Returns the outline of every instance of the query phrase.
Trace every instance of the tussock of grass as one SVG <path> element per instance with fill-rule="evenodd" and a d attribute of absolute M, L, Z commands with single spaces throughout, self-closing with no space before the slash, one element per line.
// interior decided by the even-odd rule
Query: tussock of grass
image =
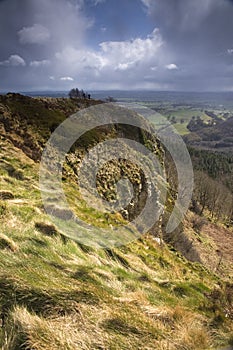
<path fill-rule="evenodd" d="M 0 217 L 1 219 L 7 214 L 8 210 L 7 206 L 5 202 L 0 200 Z"/>
<path fill-rule="evenodd" d="M 129 263 L 122 255 L 113 250 L 115 249 L 106 249 L 104 250 L 108 258 L 112 259 L 123 266 L 128 269 L 129 267 L 130 269 L 130 265 Z"/>
<path fill-rule="evenodd" d="M 5 235 L 0 233 L 0 249 L 7 249 L 13 252 L 17 251 L 18 247 L 14 241 Z"/>
<path fill-rule="evenodd" d="M 71 350 L 77 349 L 76 344 L 72 341 L 75 334 L 76 333 L 74 329 L 71 330 L 66 326 L 68 333 L 64 327 L 63 322 L 58 322 L 61 320 L 46 320 L 34 314 L 29 313 L 26 308 L 16 307 L 12 312 L 6 326 L 8 330 L 8 338 L 4 347 L 3 350 L 10 350 L 27 349 L 42 350 L 46 349 L 51 350 L 58 350 L 62 349 Z"/>
<path fill-rule="evenodd" d="M 128 334 L 130 333 L 139 335 L 140 333 L 140 332 L 136 327 L 132 326 L 129 325 L 119 318 L 110 318 L 112 319 L 108 319 L 103 322 L 102 327 L 108 330 L 118 333 L 124 334 Z"/>
<path fill-rule="evenodd" d="M 35 224 L 35 228 L 42 233 L 48 236 L 54 236 L 58 235 L 58 232 L 55 226 L 50 224 L 48 224 L 41 222 L 36 222 Z"/>
<path fill-rule="evenodd" d="M 14 196 L 12 192 L 8 191 L 0 191 L 0 200 L 5 200 L 14 199 Z"/>

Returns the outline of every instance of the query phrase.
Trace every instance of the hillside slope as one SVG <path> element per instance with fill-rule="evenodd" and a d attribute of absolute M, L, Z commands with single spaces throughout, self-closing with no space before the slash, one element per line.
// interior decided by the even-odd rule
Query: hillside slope
<path fill-rule="evenodd" d="M 1 101 L 0 112 L 0 249 L 0 295 L 1 323 L 0 342 L 2 349 L 9 350 L 24 349 L 38 350 L 71 349 L 109 349 L 113 350 L 132 349 L 174 349 L 192 350 L 217 349 L 233 342 L 233 330 L 231 321 L 233 317 L 232 302 L 233 293 L 231 284 L 199 263 L 189 261 L 171 245 L 167 245 L 150 234 L 144 236 L 140 239 L 121 248 L 96 250 L 82 245 L 63 236 L 49 220 L 43 208 L 38 183 L 39 161 L 44 142 L 56 124 L 65 118 L 66 114 L 73 113 L 78 106 L 72 101 L 63 101 L 64 105 L 54 108 L 60 101 L 35 100 L 12 95 Z M 96 213 L 91 213 L 80 200 L 79 206 L 80 214 L 92 220 L 100 220 L 104 225 L 107 217 L 96 218 Z M 48 119 L 44 118 L 44 124 L 36 125 L 36 120 L 41 119 L 46 108 L 45 103 L 50 103 Z M 77 194 L 69 181 L 67 189 L 71 198 Z M 75 105 L 69 110 L 64 107 L 66 103 Z M 28 119 L 32 123 L 24 123 L 27 114 Z M 32 112 L 40 114 L 32 118 Z M 189 227 L 191 221 L 187 218 L 188 222 L 185 226 Z M 42 114 L 37 108 L 42 105 Z M 65 176 L 69 178 L 69 168 Z M 81 100 L 79 108 L 84 107 Z M 25 108 L 29 103 L 30 109 Z M 191 237 L 196 233 L 190 232 Z"/>

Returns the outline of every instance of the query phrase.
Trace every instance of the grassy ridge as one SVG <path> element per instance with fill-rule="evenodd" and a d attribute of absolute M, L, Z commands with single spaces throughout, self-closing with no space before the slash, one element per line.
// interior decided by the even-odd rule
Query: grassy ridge
<path fill-rule="evenodd" d="M 158 241 L 150 234 L 146 235 L 122 248 L 96 250 L 82 245 L 63 236 L 49 220 L 44 211 L 40 197 L 38 181 L 39 164 L 28 157 L 26 152 L 15 146 L 3 135 L 0 140 L 0 308 L 1 315 L 0 345 L 3 350 L 34 349 L 32 350 L 81 349 L 105 349 L 118 350 L 127 349 L 194 350 L 215 349 L 233 342 L 231 321 L 232 313 L 232 286 L 208 270 L 202 265 L 188 261 L 172 247 Z M 105 216 L 98 217 L 95 211 L 91 211 L 80 201 L 76 209 L 79 215 L 87 218 L 91 223 L 107 225 Z M 64 187 L 68 194 L 71 204 L 77 198 L 76 186 L 71 186 L 67 178 Z M 27 113 L 35 113 L 30 109 Z"/>

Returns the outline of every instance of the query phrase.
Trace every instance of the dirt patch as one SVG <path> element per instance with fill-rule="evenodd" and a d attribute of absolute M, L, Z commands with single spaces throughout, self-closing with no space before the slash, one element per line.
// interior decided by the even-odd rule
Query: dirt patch
<path fill-rule="evenodd" d="M 230 230 L 225 229 L 225 228 L 218 225 L 212 224 L 206 224 L 208 225 L 204 225 L 203 230 L 214 242 L 217 248 L 216 252 L 218 255 L 222 255 L 224 260 L 229 261 L 229 263 L 233 264 L 233 232 Z"/>
<path fill-rule="evenodd" d="M 206 219 L 204 220 L 199 216 L 189 212 L 184 221 L 185 232 L 191 241 L 193 246 L 199 254 L 201 261 L 207 268 L 222 276 L 229 277 L 233 277 L 233 230 L 225 228 L 219 224 L 215 224 L 210 222 Z M 198 231 L 193 223 L 200 219 L 202 223 Z"/>

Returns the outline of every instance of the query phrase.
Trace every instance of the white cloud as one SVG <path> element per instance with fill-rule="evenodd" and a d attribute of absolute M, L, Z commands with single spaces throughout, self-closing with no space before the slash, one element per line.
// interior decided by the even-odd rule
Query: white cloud
<path fill-rule="evenodd" d="M 21 44 L 43 44 L 47 42 L 50 38 L 50 34 L 49 30 L 45 27 L 39 24 L 34 24 L 33 26 L 29 27 L 24 27 L 19 31 L 18 32 L 19 40 Z"/>
<path fill-rule="evenodd" d="M 31 61 L 30 64 L 30 66 L 36 68 L 44 66 L 48 66 L 50 63 L 50 61 L 48 60 L 43 60 L 39 61 L 35 60 L 36 61 Z"/>
<path fill-rule="evenodd" d="M 75 80 L 71 77 L 67 76 L 68 77 L 61 77 L 60 80 L 63 81 L 73 81 Z"/>
<path fill-rule="evenodd" d="M 160 49 L 163 44 L 163 42 L 157 28 L 152 33 L 145 38 L 146 39 L 139 38 L 129 41 L 123 41 L 115 42 L 111 41 L 107 42 L 102 42 L 99 46 L 99 50 L 92 50 L 76 49 L 70 46 L 61 51 L 56 54 L 57 65 L 73 76 L 78 74 L 99 76 L 101 74 L 118 72 L 123 71 L 132 70 L 132 68 L 143 69 L 147 66 L 153 66 L 160 61 Z"/>
<path fill-rule="evenodd" d="M 152 0 L 141 0 L 143 4 L 144 5 L 149 9 L 154 3 L 154 1 Z"/>
<path fill-rule="evenodd" d="M 25 60 L 20 56 L 16 54 L 12 55 L 6 60 L 1 62 L 0 61 L 0 65 L 7 66 L 26 66 Z"/>
<path fill-rule="evenodd" d="M 233 54 L 233 49 L 228 49 L 227 51 L 229 55 Z"/>
<path fill-rule="evenodd" d="M 105 2 L 107 0 L 93 0 L 95 6 L 96 6 Z"/>
<path fill-rule="evenodd" d="M 150 16 L 153 13 L 155 5 L 155 0 L 141 0 L 141 1 L 144 6 L 146 14 Z"/>
<path fill-rule="evenodd" d="M 100 54 L 99 54 L 94 51 L 85 50 L 81 49 L 79 50 L 72 47 L 66 47 L 62 52 L 58 52 L 55 56 L 57 59 L 57 63 L 59 67 L 63 66 L 64 67 L 68 70 L 77 73 L 81 71 L 83 71 L 83 69 L 102 69 L 103 67 L 106 63 Z"/>
<path fill-rule="evenodd" d="M 178 68 L 176 64 L 172 63 L 165 66 L 168 70 L 177 70 Z"/>
<path fill-rule="evenodd" d="M 141 63 L 145 63 L 156 57 L 159 49 L 163 44 L 160 34 L 158 29 L 155 29 L 150 36 L 149 34 L 146 39 L 137 38 L 133 40 L 129 41 L 115 42 L 104 42 L 100 44 L 101 50 L 100 54 L 106 61 L 108 66 L 114 65 L 116 69 L 122 69 L 124 70 L 133 66 Z"/>
<path fill-rule="evenodd" d="M 131 62 L 128 62 L 130 63 L 120 63 L 116 68 L 116 70 L 120 70 L 123 71 L 129 69 L 130 67 L 131 66 L 135 63 Z"/>
<path fill-rule="evenodd" d="M 107 31 L 107 28 L 103 26 L 102 28 L 101 26 L 101 32 L 104 33 Z"/>

